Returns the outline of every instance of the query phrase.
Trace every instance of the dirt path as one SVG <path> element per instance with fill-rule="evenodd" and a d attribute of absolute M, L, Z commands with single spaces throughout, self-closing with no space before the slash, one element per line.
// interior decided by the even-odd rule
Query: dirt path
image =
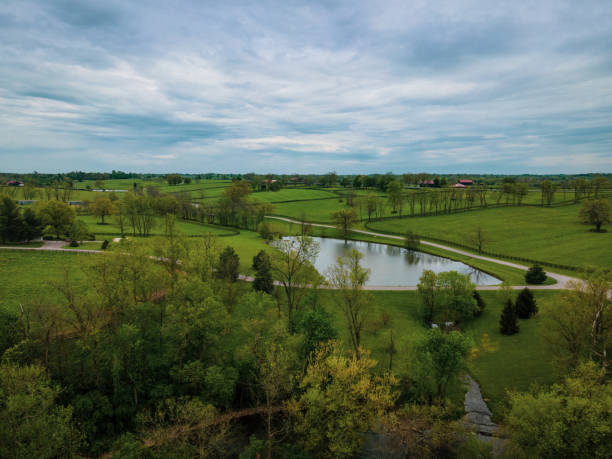
<path fill-rule="evenodd" d="M 484 256 L 478 255 L 462 250 L 432 242 L 421 240 L 421 244 L 438 248 L 451 252 L 477 259 L 478 259 L 527 271 L 530 267 L 515 263 Z M 579 279 L 568 276 L 550 272 L 546 272 L 547 276 L 556 280 L 557 283 L 553 285 L 533 285 L 527 286 L 531 289 L 546 290 L 566 289 L 569 281 L 580 282 Z M 391 235 L 356 229 L 350 231 L 375 237 L 380 237 L 398 240 L 405 240 L 402 236 Z M 415 286 L 392 287 L 378 286 L 369 286 L 365 289 L 374 290 L 416 290 Z M 282 217 L 266 216 L 266 218 L 279 220 L 291 223 L 302 224 L 301 221 Z M 499 286 L 478 286 L 477 290 L 497 290 Z M 336 229 L 332 225 L 309 223 L 310 225 L 318 227 Z M 526 286 L 512 286 L 513 289 L 520 290 Z"/>

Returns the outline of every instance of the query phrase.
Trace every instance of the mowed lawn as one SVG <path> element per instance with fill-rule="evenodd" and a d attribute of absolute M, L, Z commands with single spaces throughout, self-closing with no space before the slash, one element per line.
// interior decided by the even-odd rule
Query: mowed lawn
<path fill-rule="evenodd" d="M 186 236 L 198 236 L 205 235 L 209 233 L 217 236 L 230 235 L 237 231 L 234 229 L 188 221 L 177 219 L 176 224 L 180 233 Z M 113 217 L 105 217 L 105 224 L 100 224 L 100 219 L 89 215 L 79 215 L 78 219 L 85 222 L 88 226 L 90 233 L 95 234 L 97 239 L 103 239 L 109 236 L 116 236 L 120 235 L 120 229 Z M 164 222 L 162 217 L 155 217 L 155 222 L 151 231 L 151 235 L 164 235 Z M 126 235 L 130 235 L 132 230 L 130 225 L 126 224 L 124 230 Z"/>
<path fill-rule="evenodd" d="M 580 205 L 571 205 L 557 208 L 523 207 L 513 207 L 479 210 L 456 214 L 427 217 L 414 217 L 374 222 L 369 225 L 370 229 L 402 234 L 410 230 L 426 238 L 433 237 L 465 244 L 467 235 L 479 225 L 483 228 L 488 239 L 484 246 L 485 251 L 513 256 L 519 256 L 549 262 L 581 267 L 589 265 L 603 267 L 612 267 L 612 226 L 608 225 L 610 231 L 605 233 L 596 233 L 590 230 L 594 227 L 580 223 L 578 216 Z"/>
<path fill-rule="evenodd" d="M 335 193 L 323 190 L 315 189 L 285 188 L 278 191 L 265 191 L 252 193 L 250 197 L 255 200 L 261 202 L 268 202 L 272 203 L 277 202 L 299 200 L 306 200 L 326 198 L 339 198 Z"/>

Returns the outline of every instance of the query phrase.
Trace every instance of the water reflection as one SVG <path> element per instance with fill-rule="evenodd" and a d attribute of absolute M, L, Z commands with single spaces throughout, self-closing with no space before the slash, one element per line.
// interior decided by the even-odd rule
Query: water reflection
<path fill-rule="evenodd" d="M 339 256 L 345 256 L 348 251 L 354 248 L 363 253 L 362 265 L 371 270 L 370 278 L 366 285 L 393 286 L 409 286 L 417 285 L 419 278 L 424 270 L 428 269 L 438 273 L 453 270 L 464 274 L 468 274 L 473 282 L 478 285 L 490 285 L 499 284 L 499 280 L 481 271 L 460 262 L 422 252 L 410 250 L 390 245 L 355 241 L 350 241 L 346 243 L 342 240 L 327 238 L 314 238 L 320 245 L 320 251 L 314 265 L 320 273 L 325 274 L 330 266 L 334 264 Z"/>

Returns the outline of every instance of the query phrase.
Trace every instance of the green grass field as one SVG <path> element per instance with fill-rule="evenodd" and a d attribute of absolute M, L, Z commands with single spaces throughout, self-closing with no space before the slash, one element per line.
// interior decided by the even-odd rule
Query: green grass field
<path fill-rule="evenodd" d="M 580 267 L 590 265 L 609 268 L 612 264 L 612 230 L 605 233 L 597 233 L 590 231 L 592 227 L 581 223 L 578 219 L 579 204 L 555 208 L 513 207 L 480 210 L 456 214 L 431 217 L 420 217 L 384 220 L 367 225 L 371 230 L 402 234 L 410 229 L 423 237 L 432 237 L 465 244 L 467 235 L 476 227 L 480 225 L 488 236 L 488 240 L 483 247 L 486 251 L 514 256 L 519 256 L 548 262 Z"/>
<path fill-rule="evenodd" d="M 329 198 L 337 198 L 336 194 L 328 191 L 313 189 L 287 188 L 277 191 L 267 191 L 252 193 L 250 196 L 255 200 L 261 202 L 270 202 L 270 203 L 294 200 L 305 201 L 314 199 Z"/>
<path fill-rule="evenodd" d="M 0 303 L 0 309 L 18 314 L 19 304 L 37 298 L 53 301 L 59 300 L 59 294 L 50 286 L 48 282 L 60 280 L 66 268 L 71 271 L 79 281 L 83 281 L 84 276 L 80 268 L 90 257 L 98 255 L 75 252 L 24 251 L 0 250 Z"/>
<path fill-rule="evenodd" d="M 198 236 L 210 233 L 219 236 L 225 236 L 234 234 L 236 230 L 232 228 L 226 228 L 217 226 L 182 220 L 176 220 L 178 230 L 185 236 Z M 84 221 L 88 226 L 89 232 L 96 235 L 96 239 L 103 239 L 112 236 L 120 236 L 120 228 L 112 218 L 106 218 L 104 225 L 100 224 L 100 220 L 95 217 L 87 215 L 79 215 L 78 219 Z M 152 229 L 151 235 L 160 235 L 164 234 L 164 223 L 162 217 L 156 217 L 154 225 Z M 125 233 L 129 235 L 132 227 L 126 226 Z"/>

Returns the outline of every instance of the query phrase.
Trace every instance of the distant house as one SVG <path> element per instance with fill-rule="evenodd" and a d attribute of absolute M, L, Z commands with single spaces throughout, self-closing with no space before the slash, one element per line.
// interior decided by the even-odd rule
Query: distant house
<path fill-rule="evenodd" d="M 432 180 L 425 180 L 420 183 L 421 188 L 422 187 L 434 187 L 435 185 L 434 181 Z"/>
<path fill-rule="evenodd" d="M 461 183 L 456 183 L 456 184 L 452 186 L 455 188 L 466 188 L 466 185 L 465 185 Z"/>
<path fill-rule="evenodd" d="M 471 179 L 460 179 L 458 183 L 465 186 L 469 186 L 473 185 L 473 180 Z"/>
<path fill-rule="evenodd" d="M 11 180 L 7 182 L 7 186 L 12 186 L 19 187 L 24 186 L 24 183 L 16 180 Z"/>

